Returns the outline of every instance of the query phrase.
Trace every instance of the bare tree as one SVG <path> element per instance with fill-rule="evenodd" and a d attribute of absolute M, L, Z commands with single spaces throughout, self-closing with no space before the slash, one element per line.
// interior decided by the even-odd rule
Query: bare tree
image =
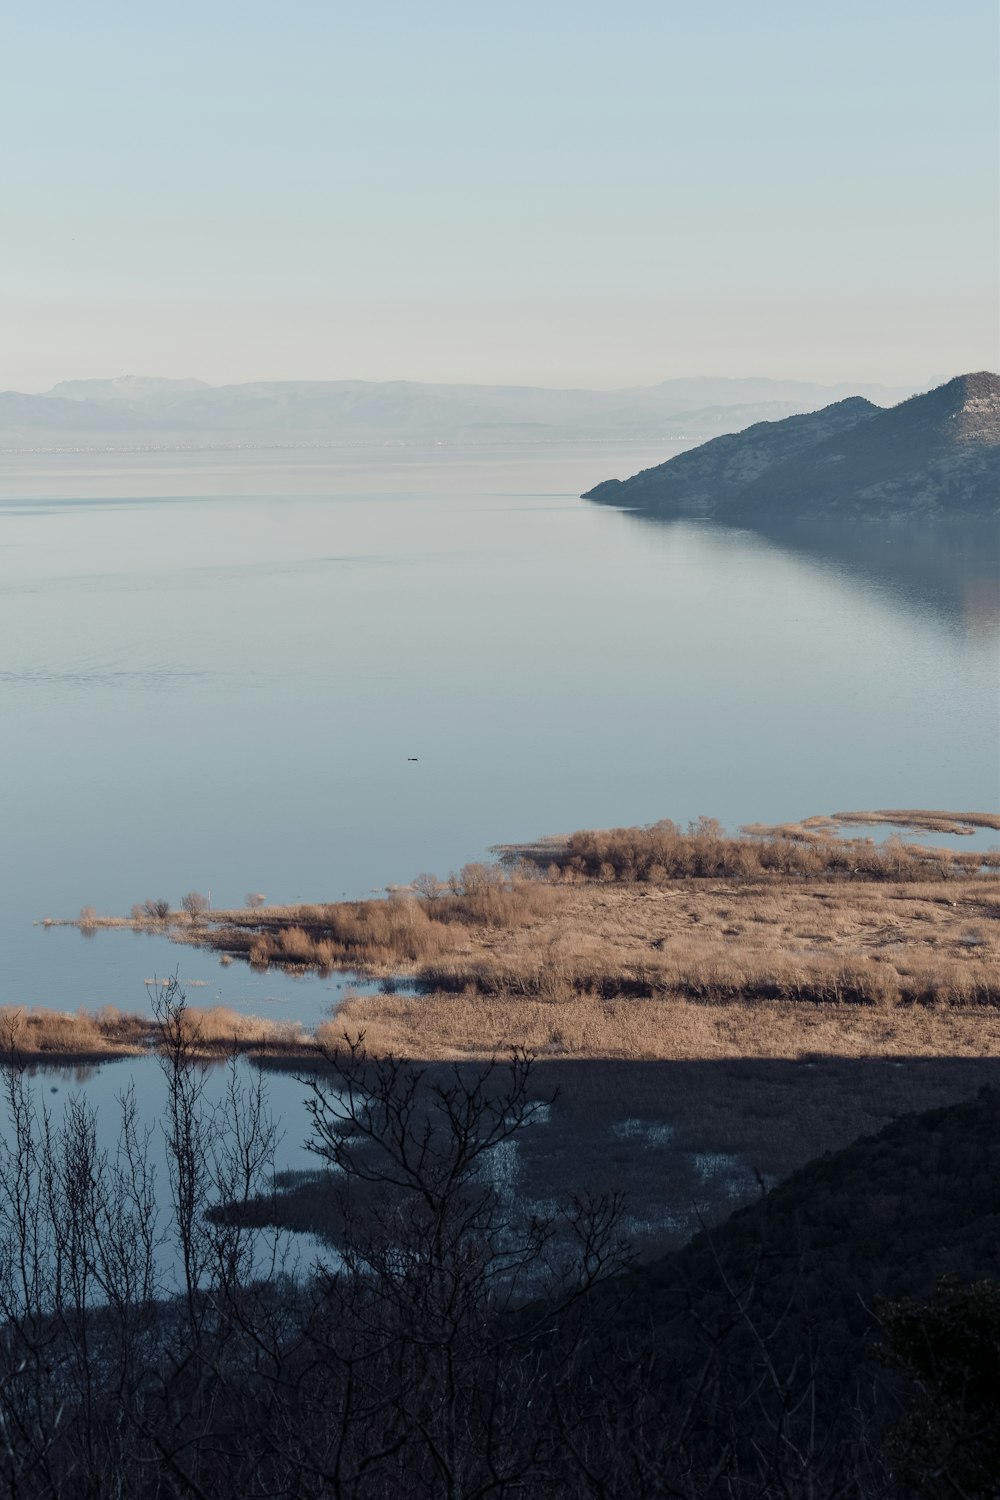
<path fill-rule="evenodd" d="M 308 1080 L 314 1151 L 342 1181 L 341 1269 L 320 1279 L 331 1325 L 338 1331 L 324 1345 L 351 1393 L 352 1407 L 342 1411 L 336 1458 L 344 1479 L 377 1465 L 387 1489 L 452 1497 L 508 1492 L 540 1474 L 541 1451 L 554 1437 L 545 1422 L 524 1421 L 532 1390 L 540 1407 L 553 1332 L 572 1307 L 625 1265 L 628 1251 L 619 1234 L 620 1200 L 615 1197 L 573 1202 L 561 1211 L 520 1204 L 512 1186 L 516 1137 L 542 1118 L 549 1102 L 531 1097 L 531 1056 L 516 1050 L 505 1063 L 435 1072 L 392 1057 L 369 1057 L 362 1037 L 344 1037 L 342 1045 L 324 1054 L 332 1076 Z M 525 1311 L 545 1291 L 544 1310 Z"/>
<path fill-rule="evenodd" d="M 194 918 L 204 917 L 210 911 L 210 902 L 207 896 L 197 891 L 189 891 L 181 899 L 181 909 Z"/>

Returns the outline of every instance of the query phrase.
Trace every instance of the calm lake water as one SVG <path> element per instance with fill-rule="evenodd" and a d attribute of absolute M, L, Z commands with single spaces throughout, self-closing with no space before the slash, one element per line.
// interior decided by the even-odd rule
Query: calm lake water
<path fill-rule="evenodd" d="M 142 934 L 42 930 L 34 919 L 76 915 L 83 903 L 118 914 L 145 897 L 204 890 L 221 907 L 259 889 L 275 902 L 349 897 L 484 857 L 489 845 L 582 827 L 714 815 L 731 827 L 849 808 L 905 806 L 981 809 L 998 805 L 1000 636 L 995 539 L 968 548 L 882 536 L 766 538 L 695 522 L 665 526 L 577 499 L 581 488 L 669 457 L 669 448 L 614 450 L 598 444 L 569 453 L 539 447 L 514 454 L 423 449 L 309 453 L 5 458 L 0 490 L 0 718 L 3 754 L 0 892 L 0 1004 L 146 1006 L 145 980 L 178 969 L 194 1004 L 222 1001 L 267 1015 L 315 1018 L 338 999 L 337 982 L 260 975 Z"/>

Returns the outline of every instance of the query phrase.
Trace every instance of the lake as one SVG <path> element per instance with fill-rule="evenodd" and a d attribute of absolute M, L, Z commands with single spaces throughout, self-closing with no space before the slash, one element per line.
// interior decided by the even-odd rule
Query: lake
<path fill-rule="evenodd" d="M 41 929 L 37 918 L 75 916 L 83 904 L 122 914 L 137 900 L 201 890 L 223 907 L 258 889 L 276 902 L 352 897 L 485 857 L 490 845 L 581 827 L 715 816 L 732 828 L 842 809 L 896 806 L 984 809 L 998 805 L 1000 630 L 995 537 L 973 547 L 869 532 L 841 537 L 751 535 L 695 521 L 664 525 L 578 499 L 579 492 L 606 476 L 630 474 L 678 451 L 593 444 L 571 450 L 367 449 L 211 454 L 6 456 L 0 482 L 0 719 L 3 735 L 0 1004 L 147 1007 L 145 980 L 178 969 L 194 1004 L 224 1003 L 278 1018 L 316 1018 L 336 1002 L 343 980 L 260 975 L 147 934 Z"/>

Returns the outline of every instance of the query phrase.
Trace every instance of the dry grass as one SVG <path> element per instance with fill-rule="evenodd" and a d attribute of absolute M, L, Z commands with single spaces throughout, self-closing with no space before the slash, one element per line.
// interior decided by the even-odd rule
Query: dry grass
<path fill-rule="evenodd" d="M 1000 887 L 992 876 L 890 884 L 855 880 L 683 881 L 665 887 L 598 883 L 549 887 L 555 903 L 528 927 L 465 932 L 462 946 L 413 974 L 422 995 L 353 997 L 324 1036 L 347 1026 L 366 1029 L 369 1046 L 430 1058 L 485 1056 L 516 1043 L 546 1056 L 639 1058 L 798 1057 L 819 1051 L 847 1057 L 870 1055 L 1000 1056 Z"/>
<path fill-rule="evenodd" d="M 236 1051 L 252 1051 L 262 1048 L 298 1054 L 310 1049 L 311 1043 L 299 1022 L 277 1022 L 242 1014 L 222 1006 L 201 1009 L 189 1006 L 185 1008 L 183 1019 L 185 1035 L 197 1051 L 209 1054 Z M 150 1027 L 151 1044 L 155 1045 L 158 1035 L 156 1027 Z"/>
<path fill-rule="evenodd" d="M 527 930 L 483 932 L 446 958 L 419 968 L 416 976 L 423 989 L 557 998 L 569 992 L 633 997 L 675 995 L 702 1000 L 757 999 L 891 1005 L 902 1003 L 1000 1004 L 1000 888 L 994 879 L 891 885 L 870 883 L 685 881 L 661 889 L 630 885 L 590 885 L 556 889 L 557 909 Z"/>
<path fill-rule="evenodd" d="M 352 999 L 338 1021 L 368 1028 L 370 1045 L 425 1057 L 482 1056 L 515 1041 L 547 1056 L 646 1058 L 739 1056 L 792 1057 L 829 1047 L 840 1056 L 861 1056 L 868 1050 L 928 1056 L 928 1048 L 963 1057 L 997 1049 L 994 1013 L 1000 1014 L 1000 883 L 989 865 L 1000 856 L 831 837 L 822 819 L 781 830 L 730 838 L 713 820 L 701 819 L 685 831 L 667 822 L 644 828 L 582 832 L 505 854 L 507 867 L 471 865 L 445 884 L 428 875 L 387 899 L 213 912 L 209 921 L 175 929 L 177 940 L 207 945 L 260 967 L 275 965 L 294 971 L 348 966 L 411 983 L 424 997 Z M 991 814 L 909 813 L 909 821 L 986 820 Z M 247 1023 L 238 1018 L 212 1024 L 229 1039 Z"/>
<path fill-rule="evenodd" d="M 95 1013 L 81 1009 L 74 1013 L 9 1007 L 0 1009 L 0 1063 L 28 1064 L 41 1061 L 94 1060 L 141 1054 L 156 1048 L 161 1035 L 154 1019 L 106 1007 Z M 196 1054 L 207 1057 L 231 1052 L 267 1050 L 278 1055 L 305 1056 L 312 1052 L 312 1044 L 298 1023 L 277 1023 L 218 1007 L 201 1010 L 189 1007 L 184 1014 L 185 1033 Z"/>
<path fill-rule="evenodd" d="M 786 837 L 814 842 L 836 836 L 840 828 L 846 826 L 890 826 L 949 835 L 971 835 L 977 829 L 1000 830 L 1000 814 L 910 809 L 880 809 L 866 812 L 845 812 L 809 817 L 798 822 L 775 825 L 753 824 L 744 826 L 743 832 L 760 837 Z M 930 851 L 920 850 L 925 857 Z"/>
<path fill-rule="evenodd" d="M 831 815 L 834 821 L 843 825 L 873 825 L 886 824 L 948 834 L 970 834 L 975 828 L 995 830 L 1000 830 L 1000 814 L 937 811 L 912 809 L 894 810 L 883 809 L 870 812 L 842 812 Z"/>
<path fill-rule="evenodd" d="M 368 1049 L 431 1060 L 474 1060 L 502 1054 L 517 1045 L 545 1059 L 619 1059 L 624 1061 L 758 1059 L 802 1060 L 812 1057 L 1000 1057 L 1000 1011 L 992 1007 L 960 1010 L 906 1007 L 885 1011 L 855 1005 L 768 1001 L 703 1004 L 683 999 L 602 999 L 594 993 L 549 1001 L 509 996 L 487 997 L 469 991 L 458 995 L 352 997 L 317 1032 L 317 1041 L 332 1046 L 344 1032 L 364 1032 Z"/>
<path fill-rule="evenodd" d="M 213 927 L 191 933 L 191 940 L 247 958 L 253 966 L 315 967 L 323 972 L 339 964 L 387 972 L 436 960 L 463 947 L 472 934 L 492 930 L 520 931 L 557 910 L 560 894 L 542 880 L 509 876 L 496 867 L 467 866 L 453 884 L 456 888 L 427 899 L 404 890 L 385 900 L 301 905 L 212 913 Z"/>
<path fill-rule="evenodd" d="M 45 1055 L 63 1058 L 92 1058 L 135 1054 L 144 1050 L 149 1030 L 149 1020 L 134 1014 L 123 1014 L 111 1006 L 93 1014 L 81 1009 L 74 1013 L 10 1007 L 0 1008 L 0 1060 L 19 1062 L 36 1060 Z"/>

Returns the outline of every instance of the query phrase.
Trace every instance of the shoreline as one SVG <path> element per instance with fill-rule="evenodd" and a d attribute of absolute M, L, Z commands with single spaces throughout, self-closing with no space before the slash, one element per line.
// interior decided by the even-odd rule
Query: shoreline
<path fill-rule="evenodd" d="M 470 864 L 444 881 L 429 873 L 379 899 L 207 911 L 193 892 L 179 913 L 164 902 L 147 902 L 129 917 L 101 917 L 89 907 L 69 926 L 143 929 L 219 953 L 220 962 L 288 972 L 353 973 L 384 982 L 381 994 L 351 993 L 311 1033 L 301 1023 L 264 1020 L 221 1007 L 189 1010 L 193 1041 L 205 1059 L 238 1052 L 306 1066 L 346 1031 L 365 1034 L 368 1050 L 433 1061 L 482 1061 L 519 1047 L 546 1061 L 802 1060 L 811 1057 L 1000 1057 L 1000 854 L 839 836 L 830 824 L 909 820 L 912 827 L 948 832 L 1000 824 L 993 814 L 883 810 L 746 830 L 734 838 L 708 818 L 683 830 L 668 821 L 645 828 L 588 831 L 499 850 L 500 864 Z M 108 1010 L 94 1015 L 0 1010 L 0 1049 L 29 1061 L 138 1055 L 156 1046 L 155 1020 Z"/>
<path fill-rule="evenodd" d="M 470 1020 L 461 1002 L 450 1012 L 451 997 L 387 995 L 349 999 L 337 1014 L 312 1033 L 287 1034 L 295 1023 L 272 1023 L 253 1016 L 188 1007 L 192 1059 L 203 1064 L 224 1063 L 235 1055 L 277 1070 L 324 1066 L 324 1049 L 333 1049 L 345 1036 L 364 1034 L 372 1055 L 394 1052 L 420 1065 L 484 1063 L 523 1047 L 541 1064 L 827 1063 L 865 1060 L 887 1062 L 1000 1059 L 1000 1008 L 989 1006 L 934 1010 L 921 1006 L 898 1007 L 889 1014 L 859 1005 L 798 1002 L 584 1001 L 569 1013 L 577 1022 L 594 1012 L 607 1045 L 598 1050 L 569 1045 L 562 1039 L 538 1046 L 540 1027 L 551 1028 L 568 1015 L 560 1008 L 518 1000 L 475 1008 L 478 1034 L 459 1022 Z M 157 1056 L 160 1037 L 156 1019 L 127 1015 L 128 1040 L 101 1033 L 101 1012 L 60 1013 L 36 1007 L 0 1010 L 0 1027 L 16 1016 L 27 1033 L 22 1040 L 0 1048 L 0 1066 L 35 1069 L 93 1065 Z M 671 1046 L 656 1045 L 660 1025 L 668 1030 Z M 413 1044 L 402 1048 L 380 1044 L 386 1036 Z"/>
<path fill-rule="evenodd" d="M 444 880 L 427 873 L 375 900 L 343 901 L 214 911 L 193 891 L 180 911 L 150 900 L 125 917 L 103 916 L 86 906 L 74 922 L 46 918 L 43 925 L 144 930 L 218 953 L 220 962 L 297 974 L 350 972 L 385 982 L 383 994 L 350 994 L 310 1035 L 301 1023 L 264 1020 L 220 1007 L 189 1011 L 199 1050 L 207 1057 L 243 1051 L 305 1063 L 346 1029 L 365 1033 L 369 1050 L 434 1061 L 483 1059 L 519 1046 L 544 1059 L 680 1059 L 1000 1055 L 1000 851 L 970 851 L 842 835 L 840 828 L 866 823 L 950 834 L 1000 826 L 1000 814 L 885 809 L 814 817 L 790 824 L 750 827 L 731 837 L 715 820 L 591 831 L 495 849 L 497 865 L 471 864 Z M 94 1015 L 0 1010 L 0 1045 L 23 1060 L 139 1055 L 155 1045 L 155 1021 L 108 1010 Z"/>

